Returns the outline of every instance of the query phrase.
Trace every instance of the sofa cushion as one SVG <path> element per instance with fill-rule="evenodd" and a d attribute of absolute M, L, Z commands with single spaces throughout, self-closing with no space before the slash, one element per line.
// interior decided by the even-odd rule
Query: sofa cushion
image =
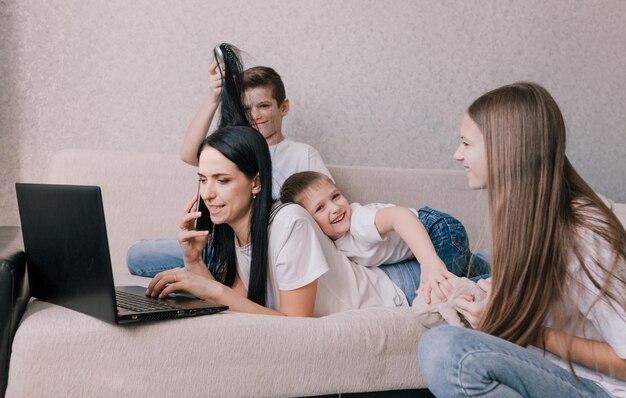
<path fill-rule="evenodd" d="M 181 319 L 134 326 L 115 326 L 65 308 L 33 299 L 29 305 L 15 338 L 7 397 L 73 396 L 221 396 L 228 397 L 301 396 L 360 391 L 377 391 L 425 388 L 416 360 L 416 345 L 425 328 L 420 325 L 414 312 L 407 308 L 373 308 L 343 312 L 320 318 L 281 317 L 227 312 L 204 317 Z"/>

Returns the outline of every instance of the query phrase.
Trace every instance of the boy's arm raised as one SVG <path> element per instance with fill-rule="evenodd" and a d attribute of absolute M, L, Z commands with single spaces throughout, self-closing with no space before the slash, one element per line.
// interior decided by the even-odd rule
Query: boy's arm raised
<path fill-rule="evenodd" d="M 180 157 L 184 162 L 194 166 L 198 165 L 197 155 L 199 146 L 206 137 L 211 123 L 219 105 L 222 85 L 222 80 L 217 68 L 217 62 L 213 61 L 210 66 L 209 77 L 209 90 L 196 114 L 187 129 L 180 151 Z"/>
<path fill-rule="evenodd" d="M 438 297 L 443 301 L 447 300 L 446 295 L 441 291 L 440 284 L 443 284 L 448 291 L 452 292 L 453 286 L 446 279 L 456 276 L 448 271 L 444 263 L 438 256 L 427 231 L 424 226 L 414 212 L 407 208 L 395 206 L 380 209 L 376 212 L 375 221 L 376 228 L 381 235 L 394 230 L 410 248 L 421 267 L 420 284 L 418 291 L 425 294 L 425 299 L 426 303 L 430 303 L 430 296 L 431 290 L 434 290 Z"/>

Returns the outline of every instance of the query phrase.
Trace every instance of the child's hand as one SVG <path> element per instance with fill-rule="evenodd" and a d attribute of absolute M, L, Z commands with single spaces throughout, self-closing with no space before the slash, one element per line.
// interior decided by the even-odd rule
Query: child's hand
<path fill-rule="evenodd" d="M 442 302 L 447 302 L 447 295 L 440 289 L 442 284 L 451 294 L 453 291 L 453 286 L 446 280 L 457 276 L 448 271 L 444 263 L 438 258 L 435 259 L 427 262 L 420 263 L 421 267 L 420 285 L 417 292 L 419 294 L 424 294 L 426 304 L 430 304 L 431 300 L 431 292 L 433 291 Z"/>
<path fill-rule="evenodd" d="M 215 60 L 210 64 L 209 73 L 209 83 L 208 98 L 216 103 L 220 103 L 220 98 L 222 86 L 223 77 L 218 69 L 218 64 Z"/>

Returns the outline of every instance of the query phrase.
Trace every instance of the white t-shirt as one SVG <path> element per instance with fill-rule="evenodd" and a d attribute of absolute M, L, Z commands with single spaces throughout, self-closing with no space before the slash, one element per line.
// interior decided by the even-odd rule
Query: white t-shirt
<path fill-rule="evenodd" d="M 365 268 L 352 263 L 336 249 L 332 241 L 325 236 L 306 210 L 297 205 L 287 205 L 278 212 L 269 228 L 268 267 L 268 280 L 266 306 L 276 310 L 280 309 L 280 290 L 293 290 L 304 286 L 319 278 L 314 312 L 314 316 L 322 316 L 340 311 L 377 306 L 408 306 L 405 295 L 389 278 L 384 272 L 376 268 Z M 239 247 L 235 239 L 237 258 L 237 271 L 247 289 L 250 275 L 250 246 Z"/>
<path fill-rule="evenodd" d="M 596 303 L 589 309 L 599 292 L 581 268 L 575 257 L 572 253 L 568 271 L 568 277 L 567 289 L 576 301 L 577 308 L 572 309 L 586 315 L 585 323 L 576 331 L 575 335 L 589 339 L 608 343 L 620 358 L 626 359 L 626 312 L 617 305 L 612 305 L 604 299 Z M 597 280 L 602 281 L 601 273 L 595 264 L 594 259 L 607 267 L 613 260 L 607 242 L 588 229 L 584 229 L 579 232 L 582 248 L 587 248 L 585 264 Z M 577 375 L 592 380 L 602 386 L 613 397 L 626 397 L 626 381 L 619 380 L 574 363 L 574 368 Z M 555 355 L 546 352 L 546 357 L 563 368 L 569 369 L 567 361 Z M 619 272 L 626 275 L 626 263 L 622 262 L 619 266 Z M 626 292 L 615 292 L 619 294 L 626 295 Z M 535 350 L 544 352 L 536 348 L 531 347 Z"/>
<path fill-rule="evenodd" d="M 375 216 L 377 211 L 383 208 L 396 206 L 392 204 L 373 203 L 364 205 L 357 203 L 352 203 L 350 206 L 352 210 L 350 229 L 345 235 L 335 241 L 335 246 L 352 261 L 362 266 L 371 267 L 376 267 L 382 264 L 394 263 L 408 259 L 415 257 L 409 247 L 396 232 L 392 231 L 381 236 L 378 231 L 375 224 Z M 413 209 L 410 209 L 415 215 L 419 219 L 417 212 Z"/>
<path fill-rule="evenodd" d="M 296 142 L 289 139 L 285 139 L 277 144 L 269 146 L 272 163 L 272 176 L 273 174 L 272 189 L 273 197 L 277 199 L 280 193 L 280 189 L 287 178 L 295 173 L 305 171 L 314 171 L 322 173 L 332 178 L 319 153 L 316 149 L 307 144 Z"/>

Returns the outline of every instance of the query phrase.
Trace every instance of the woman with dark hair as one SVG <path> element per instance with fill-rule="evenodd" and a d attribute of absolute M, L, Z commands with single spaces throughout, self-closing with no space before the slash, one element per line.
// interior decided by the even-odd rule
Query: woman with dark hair
<path fill-rule="evenodd" d="M 185 291 L 203 299 L 209 299 L 229 306 L 231 310 L 256 313 L 311 316 L 315 302 L 317 279 L 329 269 L 319 246 L 314 243 L 317 239 L 312 224 L 301 218 L 296 223 L 299 229 L 286 239 L 281 239 L 280 233 L 270 234 L 275 225 L 282 225 L 285 217 L 298 218 L 295 206 L 280 211 L 281 220 L 270 224 L 270 214 L 273 203 L 271 189 L 271 162 L 268 147 L 262 135 L 252 128 L 244 126 L 222 127 L 204 141 L 199 157 L 200 198 L 194 198 L 186 207 L 178 237 L 182 249 L 185 267 L 161 272 L 150 283 L 147 294 L 162 297 L 174 291 Z M 212 255 L 210 272 L 202 257 L 202 252 L 207 243 L 208 231 L 195 231 L 192 226 L 201 213 L 191 211 L 197 199 L 205 201 L 215 227 L 209 245 Z M 308 244 L 300 246 L 305 239 Z"/>
<path fill-rule="evenodd" d="M 565 154 L 566 131 L 562 115 L 552 96 L 542 87 L 533 83 L 517 83 L 488 92 L 474 101 L 465 114 L 461 128 L 461 143 L 454 156 L 457 161 L 463 162 L 471 189 L 488 189 L 488 200 L 491 247 L 492 282 L 484 285 L 489 292 L 488 300 L 475 302 L 469 297 L 454 300 L 454 304 L 476 330 L 445 326 L 429 330 L 420 340 L 418 349 L 419 365 L 427 385 L 437 397 L 591 397 L 626 396 L 626 232 L 618 219 L 575 170 Z"/>

